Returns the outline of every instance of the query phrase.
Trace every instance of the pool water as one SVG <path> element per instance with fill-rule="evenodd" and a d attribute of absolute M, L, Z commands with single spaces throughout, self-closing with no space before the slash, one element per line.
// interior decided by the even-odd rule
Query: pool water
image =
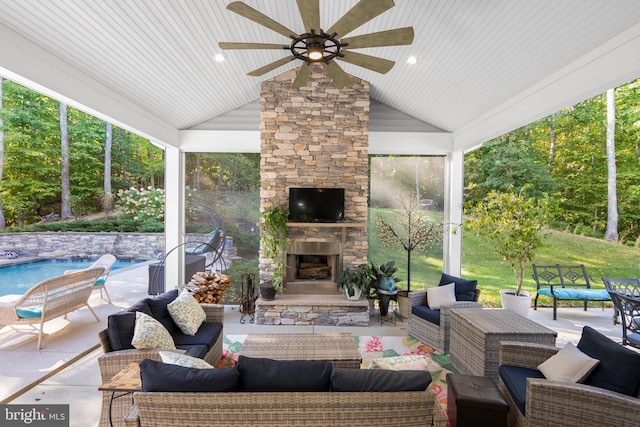
<path fill-rule="evenodd" d="M 87 268 L 97 260 L 95 259 L 61 259 L 59 260 L 51 259 L 0 267 L 0 296 L 15 294 L 21 295 L 34 285 L 46 279 L 62 275 L 66 270 L 70 270 Z M 117 260 L 111 270 L 112 271 L 137 264 L 145 260 Z"/>

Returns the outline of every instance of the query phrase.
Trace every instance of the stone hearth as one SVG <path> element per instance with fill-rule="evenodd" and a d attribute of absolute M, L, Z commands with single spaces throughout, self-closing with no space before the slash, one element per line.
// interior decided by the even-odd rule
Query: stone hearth
<path fill-rule="evenodd" d="M 347 300 L 343 294 L 337 295 L 315 295 L 293 294 L 283 294 L 278 296 L 272 301 L 264 301 L 259 298 L 256 302 L 256 325 L 289 325 L 307 326 L 311 325 L 326 326 L 369 326 L 369 305 L 366 299 L 355 301 Z"/>

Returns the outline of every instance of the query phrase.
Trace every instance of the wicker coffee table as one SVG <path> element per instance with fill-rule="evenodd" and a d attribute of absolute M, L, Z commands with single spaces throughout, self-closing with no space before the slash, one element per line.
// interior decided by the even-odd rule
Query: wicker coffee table
<path fill-rule="evenodd" d="M 346 368 L 360 368 L 363 360 L 352 334 L 348 333 L 336 333 L 334 334 L 248 334 L 238 354 L 249 357 L 261 357 L 279 360 L 299 360 L 330 361 L 333 367 Z"/>
<path fill-rule="evenodd" d="M 499 346 L 500 341 L 512 341 L 536 343 L 546 345 L 555 345 L 557 333 L 527 318 L 505 309 L 493 309 L 468 308 L 466 309 L 451 309 L 450 344 L 450 362 L 460 373 L 487 377 L 498 383 Z"/>

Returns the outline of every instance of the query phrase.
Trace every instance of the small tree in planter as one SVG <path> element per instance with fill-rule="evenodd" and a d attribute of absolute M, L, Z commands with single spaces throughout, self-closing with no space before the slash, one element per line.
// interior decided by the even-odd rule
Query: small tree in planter
<path fill-rule="evenodd" d="M 490 191 L 485 200 L 478 203 L 469 210 L 472 219 L 466 221 L 466 227 L 478 235 L 487 239 L 493 247 L 509 264 L 514 274 L 516 285 L 515 296 L 523 295 L 522 288 L 526 265 L 532 261 L 537 250 L 545 245 L 545 241 L 548 233 L 543 232 L 554 211 L 551 201 L 547 197 L 537 199 L 525 197 L 525 193 L 527 186 L 517 193 L 511 188 L 506 192 Z M 530 301 L 531 295 L 527 295 Z"/>
<path fill-rule="evenodd" d="M 287 235 L 288 233 L 288 219 L 289 213 L 287 209 L 280 207 L 276 207 L 265 211 L 261 214 L 262 220 L 263 232 L 261 236 L 262 246 L 264 256 L 272 260 L 273 264 L 272 280 L 271 281 L 273 288 L 276 292 L 282 290 L 282 284 L 286 267 L 284 256 L 288 243 Z M 261 289 L 264 284 L 261 283 Z"/>

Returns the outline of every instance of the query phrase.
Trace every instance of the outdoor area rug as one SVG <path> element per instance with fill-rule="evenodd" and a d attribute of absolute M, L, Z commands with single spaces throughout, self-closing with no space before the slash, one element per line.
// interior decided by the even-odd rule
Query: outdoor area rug
<path fill-rule="evenodd" d="M 432 378 L 430 387 L 436 394 L 439 402 L 446 412 L 447 402 L 447 395 L 446 374 L 450 372 L 457 372 L 450 364 L 449 356 L 436 353 L 433 349 L 411 336 L 354 336 L 363 359 L 361 368 L 368 368 L 371 361 L 378 358 L 411 355 L 423 355 L 431 359 L 427 366 Z M 247 335 L 224 335 L 223 355 L 217 367 L 233 366 L 236 362 L 238 353 Z"/>

